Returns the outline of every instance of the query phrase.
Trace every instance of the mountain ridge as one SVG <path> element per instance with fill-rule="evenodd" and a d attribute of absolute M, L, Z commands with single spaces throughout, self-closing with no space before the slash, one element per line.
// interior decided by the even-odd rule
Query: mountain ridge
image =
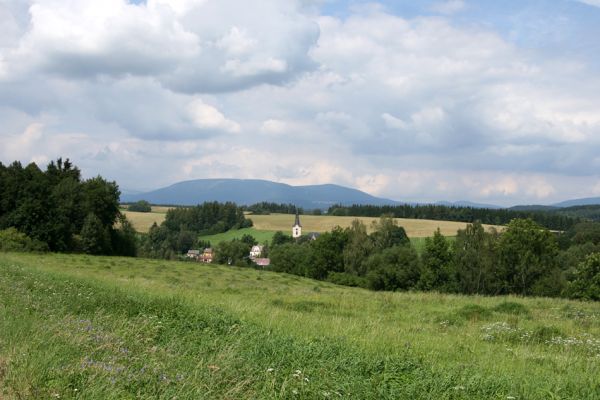
<path fill-rule="evenodd" d="M 356 204 L 385 205 L 422 205 L 428 203 L 405 202 L 374 196 L 361 190 L 334 184 L 306 185 L 297 186 L 260 179 L 196 179 L 177 182 L 171 185 L 151 191 L 144 192 L 124 190 L 121 197 L 121 202 L 134 202 L 140 200 L 146 200 L 153 204 L 174 205 L 195 205 L 206 201 L 233 202 L 242 205 L 250 205 L 262 202 L 267 202 L 291 204 L 308 209 L 325 209 L 335 204 L 349 205 Z M 431 204 L 455 207 L 463 207 L 516 210 L 523 211 L 555 211 L 565 208 L 576 206 L 600 205 L 600 197 L 589 197 L 591 198 L 572 199 L 548 205 L 533 204 L 529 205 L 519 205 L 503 207 L 491 204 L 484 204 L 464 200 L 460 201 L 439 201 Z"/>
<path fill-rule="evenodd" d="M 360 190 L 332 184 L 294 186 L 287 184 L 258 179 L 194 179 L 175 183 L 169 186 L 143 193 L 131 194 L 124 194 L 121 199 L 122 202 L 134 202 L 140 200 L 146 200 L 154 204 L 162 204 L 187 206 L 201 203 L 206 201 L 233 202 L 242 205 L 249 205 L 264 202 L 291 204 L 308 209 L 326 209 L 332 205 L 337 204 L 349 205 L 356 204 L 391 205 L 404 204 L 397 201 L 373 196 Z"/>

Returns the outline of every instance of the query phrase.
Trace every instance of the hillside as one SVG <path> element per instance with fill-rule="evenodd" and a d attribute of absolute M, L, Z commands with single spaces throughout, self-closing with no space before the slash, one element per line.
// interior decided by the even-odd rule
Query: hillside
<path fill-rule="evenodd" d="M 593 197 L 589 198 L 575 199 L 565 201 L 558 203 L 552 205 L 560 208 L 564 208 L 578 206 L 583 206 L 600 205 L 600 197 Z"/>
<path fill-rule="evenodd" d="M 552 299 L 529 299 L 506 297 L 472 297 L 417 293 L 376 293 L 265 271 L 152 260 L 53 254 L 45 257 L 0 253 L 0 393 L 3 398 L 71 398 L 102 399 L 141 398 L 216 399 L 314 399 L 318 398 L 393 399 L 595 399 L 600 390 L 598 357 L 600 353 L 600 305 Z"/>
<path fill-rule="evenodd" d="M 334 204 L 371 204 L 375 205 L 398 204 L 394 201 L 375 197 L 361 191 L 333 184 L 301 186 L 295 186 L 263 180 L 223 179 L 201 179 L 176 183 L 170 186 L 145 193 L 122 195 L 121 202 L 132 202 L 140 200 L 146 200 L 153 204 L 182 205 L 195 205 L 207 201 L 234 202 L 240 205 L 249 205 L 264 202 L 291 204 L 307 209 L 326 209 Z"/>

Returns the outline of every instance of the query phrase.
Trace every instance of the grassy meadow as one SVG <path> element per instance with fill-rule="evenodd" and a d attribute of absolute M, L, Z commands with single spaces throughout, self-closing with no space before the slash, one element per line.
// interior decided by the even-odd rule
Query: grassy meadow
<path fill-rule="evenodd" d="M 223 241 L 230 241 L 234 239 L 240 239 L 244 234 L 252 235 L 259 243 L 270 242 L 272 238 L 276 231 L 260 230 L 253 228 L 242 228 L 244 229 L 231 230 L 223 233 L 211 235 L 201 236 L 200 239 L 210 241 L 213 246 Z"/>
<path fill-rule="evenodd" d="M 288 275 L 241 268 L 168 261 L 79 255 L 40 255 L 0 253 L 0 398 L 161 399 L 327 399 L 340 398 L 367 399 L 600 399 L 600 304 L 539 298 L 456 296 L 431 293 L 387 293 L 344 287 Z"/>

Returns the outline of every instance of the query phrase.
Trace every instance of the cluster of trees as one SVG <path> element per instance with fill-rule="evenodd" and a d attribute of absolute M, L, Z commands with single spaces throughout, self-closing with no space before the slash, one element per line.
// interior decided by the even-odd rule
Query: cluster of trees
<path fill-rule="evenodd" d="M 242 267 L 250 266 L 254 265 L 249 256 L 250 251 L 253 246 L 258 244 L 258 241 L 251 235 L 245 234 L 239 239 L 234 239 L 230 241 L 222 241 L 215 247 L 214 262 L 226 265 L 234 265 Z M 269 247 L 266 243 L 263 247 L 262 257 L 267 257 L 269 252 Z"/>
<path fill-rule="evenodd" d="M 155 223 L 150 229 L 148 234 L 141 238 L 140 255 L 148 257 L 172 259 L 192 248 L 210 247 L 210 243 L 199 241 L 198 236 L 207 235 L 225 232 L 231 229 L 238 229 L 252 227 L 252 220 L 245 218 L 243 210 L 234 203 L 207 202 L 193 207 L 179 208 L 174 208 L 167 211 L 166 218 L 160 226 Z"/>
<path fill-rule="evenodd" d="M 576 217 L 538 210 L 485 209 L 481 208 L 434 205 L 400 205 L 392 206 L 356 205 L 349 206 L 335 205 L 328 209 L 329 215 L 342 216 L 351 216 L 378 217 L 382 215 L 390 215 L 396 218 L 402 218 L 425 219 L 455 221 L 471 223 L 478 221 L 484 224 L 505 225 L 514 219 L 531 219 L 542 226 L 552 230 L 567 230 L 582 220 Z"/>
<path fill-rule="evenodd" d="M 275 270 L 351 286 L 359 286 L 375 290 L 432 290 L 449 293 L 496 295 L 510 294 L 598 299 L 600 295 L 599 255 L 600 247 L 600 224 L 578 224 L 560 237 L 530 219 L 513 219 L 503 232 L 488 231 L 477 221 L 458 231 L 455 240 L 449 240 L 438 231 L 430 238 L 426 238 L 424 250 L 419 254 L 410 243 L 403 228 L 399 227 L 391 217 L 382 217 L 370 234 L 363 223 L 356 221 L 347 229 L 337 228 L 320 236 L 315 240 L 285 241 L 273 242 L 270 252 L 271 268 Z M 590 289 L 590 282 L 595 282 L 595 288 Z"/>
<path fill-rule="evenodd" d="M 141 200 L 134 203 L 128 205 L 127 209 L 129 210 L 127 211 L 140 212 L 145 212 L 143 213 L 151 212 L 151 205 L 148 201 L 144 200 Z"/>
<path fill-rule="evenodd" d="M 261 202 L 249 206 L 245 206 L 244 209 L 245 211 L 249 211 L 256 215 L 267 215 L 272 213 L 289 214 L 295 214 L 297 211 L 300 215 L 304 213 L 303 209 L 292 204 L 288 204 L 268 202 Z"/>
<path fill-rule="evenodd" d="M 100 176 L 82 181 L 80 170 L 68 160 L 59 159 L 51 162 L 43 172 L 34 162 L 24 167 L 17 161 L 8 166 L 0 165 L 0 229 L 13 228 L 35 242 L 38 249 L 44 247 L 52 251 L 66 252 L 72 251 L 101 254 L 136 255 L 136 234 L 129 222 L 119 211 L 119 199 L 120 193 L 116 183 L 107 181 Z M 16 238 L 13 231 L 7 237 Z"/>

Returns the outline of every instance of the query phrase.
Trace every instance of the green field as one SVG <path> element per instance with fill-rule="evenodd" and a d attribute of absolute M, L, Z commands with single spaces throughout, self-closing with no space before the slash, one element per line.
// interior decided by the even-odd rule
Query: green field
<path fill-rule="evenodd" d="M 260 231 L 253 228 L 245 228 L 243 229 L 233 230 L 223 233 L 212 235 L 202 236 L 199 238 L 206 241 L 210 241 L 213 246 L 223 241 L 229 241 L 235 239 L 240 239 L 243 235 L 247 234 L 252 236 L 260 243 L 270 242 L 272 238 L 276 231 Z"/>
<path fill-rule="evenodd" d="M 288 275 L 248 269 L 155 260 L 69 255 L 0 254 L 0 399 L 139 399 L 338 399 L 599 399 L 600 395 L 600 304 L 539 298 L 455 296 L 430 293 L 384 293 L 344 287 Z"/>

